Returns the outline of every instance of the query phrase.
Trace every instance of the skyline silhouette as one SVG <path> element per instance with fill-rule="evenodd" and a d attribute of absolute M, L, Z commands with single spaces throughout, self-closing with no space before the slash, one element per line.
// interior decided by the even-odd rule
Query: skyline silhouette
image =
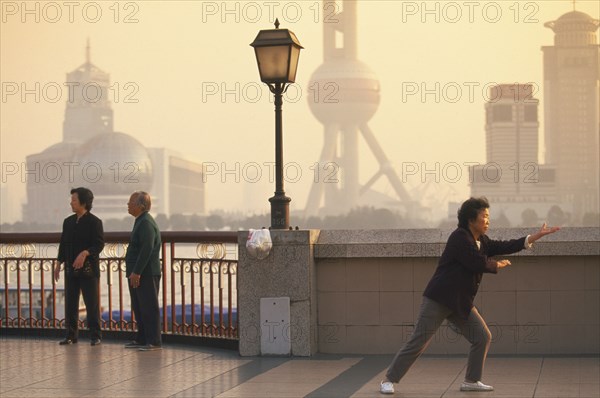
<path fill-rule="evenodd" d="M 95 64 L 110 73 L 112 84 L 109 94 L 115 116 L 115 130 L 127 132 L 149 147 L 174 147 L 216 168 L 206 178 L 208 211 L 238 209 L 248 212 L 269 212 L 267 199 L 273 190 L 269 175 L 273 144 L 272 101 L 265 86 L 259 82 L 254 56 L 246 46 L 259 29 L 269 28 L 269 8 L 260 9 L 261 19 L 245 2 L 234 2 L 230 9 L 221 9 L 218 2 L 170 6 L 162 2 L 138 2 L 137 8 L 103 9 L 102 18 L 93 24 L 73 14 L 74 21 L 46 22 L 51 10 L 40 9 L 40 19 L 3 7 L 2 32 L 2 93 L 1 152 L 3 165 L 16 164 L 19 168 L 26 155 L 40 151 L 59 141 L 67 89 L 64 83 L 65 72 L 81 62 L 81 49 L 87 37 L 91 39 Z M 553 33 L 542 25 L 571 10 L 568 2 L 530 2 L 526 3 L 478 2 L 481 7 L 453 8 L 435 1 L 429 10 L 419 9 L 420 2 L 358 2 L 359 58 L 373 69 L 381 83 L 381 104 L 370 125 L 404 183 L 412 190 L 422 189 L 429 181 L 444 184 L 453 191 L 450 200 L 458 201 L 469 194 L 467 170 L 460 179 L 444 180 L 441 170 L 447 164 L 485 163 L 484 107 L 488 87 L 494 83 L 531 83 L 543 106 L 542 45 L 551 45 Z M 285 190 L 292 198 L 291 211 L 301 211 L 315 176 L 314 168 L 322 145 L 322 129 L 308 109 L 308 100 L 325 100 L 325 87 L 308 87 L 309 77 L 322 61 L 322 21 L 335 17 L 334 9 L 318 11 L 320 2 L 281 2 L 282 26 L 294 31 L 306 49 L 301 56 L 296 88 L 284 100 L 284 159 L 291 164 Z M 2 182 L 21 203 L 24 199 L 22 175 L 8 175 L 4 167 Z M 358 173 L 363 185 L 377 168 L 375 159 L 364 153 L 365 168 Z M 576 8 L 598 19 L 592 2 L 577 2 Z M 393 191 L 390 186 L 382 182 L 374 188 L 387 195 Z M 62 87 L 61 98 L 56 100 L 55 87 Z M 14 82 L 21 92 L 9 94 Z M 414 165 L 422 169 L 416 174 L 408 173 Z M 540 161 L 545 157 L 541 136 Z M 436 218 L 447 209 L 437 209 Z M 540 136 L 544 130 L 542 114 Z"/>

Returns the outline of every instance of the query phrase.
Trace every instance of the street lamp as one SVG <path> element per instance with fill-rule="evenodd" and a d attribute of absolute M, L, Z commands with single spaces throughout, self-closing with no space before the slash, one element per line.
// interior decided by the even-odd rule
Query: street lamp
<path fill-rule="evenodd" d="M 286 29 L 279 29 L 279 22 L 276 18 L 275 29 L 261 30 L 255 39 L 250 45 L 254 47 L 260 75 L 261 81 L 267 84 L 275 99 L 275 124 L 276 132 L 275 147 L 276 189 L 273 197 L 269 198 L 271 205 L 271 229 L 289 229 L 289 203 L 292 199 L 285 195 L 284 189 L 283 170 L 282 115 L 282 95 L 295 80 L 300 50 L 303 49 L 294 33 Z"/>

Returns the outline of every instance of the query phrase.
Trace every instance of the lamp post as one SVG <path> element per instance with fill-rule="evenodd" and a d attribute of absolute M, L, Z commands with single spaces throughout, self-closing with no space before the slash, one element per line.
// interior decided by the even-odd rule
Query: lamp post
<path fill-rule="evenodd" d="M 284 188 L 283 165 L 282 97 L 291 83 L 295 82 L 300 50 L 303 49 L 294 33 L 286 29 L 279 29 L 279 22 L 276 18 L 275 29 L 261 30 L 255 39 L 250 45 L 254 48 L 259 70 L 261 81 L 267 84 L 275 99 L 275 167 L 276 189 L 273 197 L 269 198 L 271 205 L 271 229 L 289 229 L 289 203 L 292 199 L 285 195 Z"/>

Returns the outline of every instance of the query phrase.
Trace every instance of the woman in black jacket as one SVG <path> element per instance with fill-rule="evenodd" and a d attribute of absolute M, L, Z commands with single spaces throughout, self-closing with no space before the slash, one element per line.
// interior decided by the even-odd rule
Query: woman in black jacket
<path fill-rule="evenodd" d="M 102 336 L 100 327 L 101 323 L 99 303 L 99 280 L 100 276 L 99 263 L 99 256 L 104 246 L 103 228 L 102 221 L 91 213 L 93 198 L 93 193 L 88 188 L 76 188 L 71 190 L 71 207 L 74 214 L 64 219 L 58 254 L 58 260 L 54 272 L 55 281 L 59 281 L 61 264 L 65 263 L 65 280 L 66 308 L 65 313 L 66 337 L 59 344 L 68 345 L 77 343 L 78 337 L 79 307 L 80 292 L 82 293 L 87 313 L 87 322 L 90 333 L 92 346 L 100 345 Z"/>
<path fill-rule="evenodd" d="M 531 247 L 532 243 L 544 236 L 558 231 L 559 227 L 547 228 L 545 223 L 536 234 L 508 241 L 500 241 L 492 240 L 485 234 L 489 227 L 489 204 L 486 198 L 471 198 L 464 202 L 458 212 L 458 228 L 450 235 L 435 272 L 425 290 L 419 316 L 412 336 L 396 355 L 387 372 L 386 377 L 380 384 L 380 393 L 389 394 L 394 392 L 393 383 L 398 383 L 418 357 L 424 352 L 435 333 L 446 318 L 471 344 L 465 380 L 461 385 L 461 391 L 492 391 L 493 387 L 482 383 L 481 379 L 484 365 L 491 339 L 491 334 L 485 322 L 473 304 L 483 273 L 497 273 L 499 269 L 511 265 L 510 260 L 494 260 L 493 256 L 513 253 Z"/>

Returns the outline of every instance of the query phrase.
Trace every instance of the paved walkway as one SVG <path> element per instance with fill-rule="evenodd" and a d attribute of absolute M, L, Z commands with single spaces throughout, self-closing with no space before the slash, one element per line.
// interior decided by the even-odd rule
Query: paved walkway
<path fill-rule="evenodd" d="M 106 341 L 101 346 L 91 347 L 86 340 L 72 346 L 59 346 L 56 340 L 1 336 L 0 341 L 0 397 L 217 397 L 221 398 L 248 397 L 300 397 L 319 398 L 354 397 L 384 397 L 378 393 L 378 384 L 392 356 L 345 356 L 319 355 L 311 359 L 291 358 L 241 358 L 236 352 L 198 347 L 171 345 L 160 351 L 144 352 L 123 349 L 123 343 Z M 466 357 L 433 357 L 423 356 L 397 386 L 395 397 L 450 397 L 489 398 L 494 397 L 527 398 L 575 397 L 600 398 L 600 358 L 593 357 L 489 357 L 487 363 L 484 382 L 495 385 L 496 391 L 488 393 L 459 392 L 459 385 L 464 376 Z"/>

